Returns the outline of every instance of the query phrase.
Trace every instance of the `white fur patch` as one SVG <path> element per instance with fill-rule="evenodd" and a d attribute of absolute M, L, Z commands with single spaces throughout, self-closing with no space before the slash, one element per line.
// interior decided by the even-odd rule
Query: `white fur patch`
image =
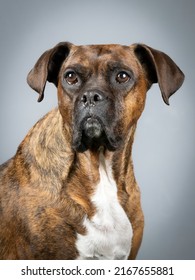
<path fill-rule="evenodd" d="M 96 207 L 97 211 L 91 220 L 86 217 L 83 222 L 84 227 L 85 226 L 87 233 L 86 235 L 82 235 L 78 234 L 77 239 L 76 246 L 79 253 L 78 259 L 127 259 L 129 255 L 131 247 L 131 242 L 133 234 L 131 224 L 125 212 L 119 202 L 117 196 L 117 186 L 112 174 L 112 169 L 109 161 L 105 161 L 104 157 L 101 153 L 100 158 L 100 165 L 99 170 L 100 176 L 100 180 L 96 188 L 96 191 L 92 198 L 91 197 L 92 201 Z"/>

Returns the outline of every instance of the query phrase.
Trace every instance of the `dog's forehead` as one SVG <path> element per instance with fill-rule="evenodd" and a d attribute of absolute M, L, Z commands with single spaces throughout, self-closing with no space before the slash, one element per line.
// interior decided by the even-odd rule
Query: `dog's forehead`
<path fill-rule="evenodd" d="M 136 59 L 133 50 L 131 46 L 115 45 L 111 44 L 113 45 L 95 45 L 77 46 L 73 46 L 73 47 L 70 52 L 69 56 L 66 61 L 66 63 L 73 63 L 71 64 L 78 63 L 83 64 L 87 67 L 91 67 L 94 64 L 98 64 L 104 62 L 114 61 L 117 62 L 117 61 L 125 64 L 129 64 L 133 65 L 136 64 Z"/>

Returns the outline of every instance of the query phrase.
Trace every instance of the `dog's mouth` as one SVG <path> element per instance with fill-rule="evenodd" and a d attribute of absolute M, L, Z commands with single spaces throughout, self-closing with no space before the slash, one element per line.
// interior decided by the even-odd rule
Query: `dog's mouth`
<path fill-rule="evenodd" d="M 84 135 L 90 139 L 96 139 L 100 138 L 104 130 L 103 131 L 103 126 L 99 120 L 96 118 L 90 117 L 84 122 L 83 129 Z"/>
<path fill-rule="evenodd" d="M 73 147 L 76 151 L 80 152 L 84 152 L 89 149 L 92 150 L 97 150 L 102 146 L 111 151 L 115 151 L 118 147 L 121 140 L 121 139 L 112 136 L 112 134 L 109 128 L 105 126 L 101 119 L 96 116 L 91 116 L 83 119 L 83 120 L 80 124 L 80 125 L 75 126 L 75 129 L 73 133 Z"/>

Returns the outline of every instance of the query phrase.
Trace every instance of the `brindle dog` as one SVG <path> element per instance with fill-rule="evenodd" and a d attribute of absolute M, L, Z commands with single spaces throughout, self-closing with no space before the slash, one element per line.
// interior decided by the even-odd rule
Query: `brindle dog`
<path fill-rule="evenodd" d="M 184 79 L 183 73 L 168 55 L 164 53 L 142 44 L 135 44 L 130 46 L 114 45 L 101 45 L 77 46 L 64 41 L 46 52 L 41 56 L 28 76 L 28 84 L 39 93 L 39 102 L 43 99 L 45 86 L 47 81 L 54 83 L 57 87 L 58 97 L 58 108 L 50 112 L 35 124 L 20 145 L 14 157 L 9 160 L 0 167 L 0 259 L 135 259 L 142 239 L 144 220 L 140 202 L 140 192 L 134 176 L 132 157 L 132 146 L 137 122 L 144 108 L 147 92 L 153 83 L 158 83 L 164 102 L 168 104 L 169 97 L 180 88 Z"/>

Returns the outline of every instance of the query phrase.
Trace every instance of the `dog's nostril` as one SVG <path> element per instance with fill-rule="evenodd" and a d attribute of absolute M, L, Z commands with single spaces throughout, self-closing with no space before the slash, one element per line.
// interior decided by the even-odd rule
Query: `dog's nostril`
<path fill-rule="evenodd" d="M 101 99 L 100 95 L 96 94 L 94 96 L 94 102 L 97 102 L 101 100 Z"/>
<path fill-rule="evenodd" d="M 85 95 L 83 95 L 81 99 L 81 100 L 85 105 L 87 102 L 87 96 Z"/>

